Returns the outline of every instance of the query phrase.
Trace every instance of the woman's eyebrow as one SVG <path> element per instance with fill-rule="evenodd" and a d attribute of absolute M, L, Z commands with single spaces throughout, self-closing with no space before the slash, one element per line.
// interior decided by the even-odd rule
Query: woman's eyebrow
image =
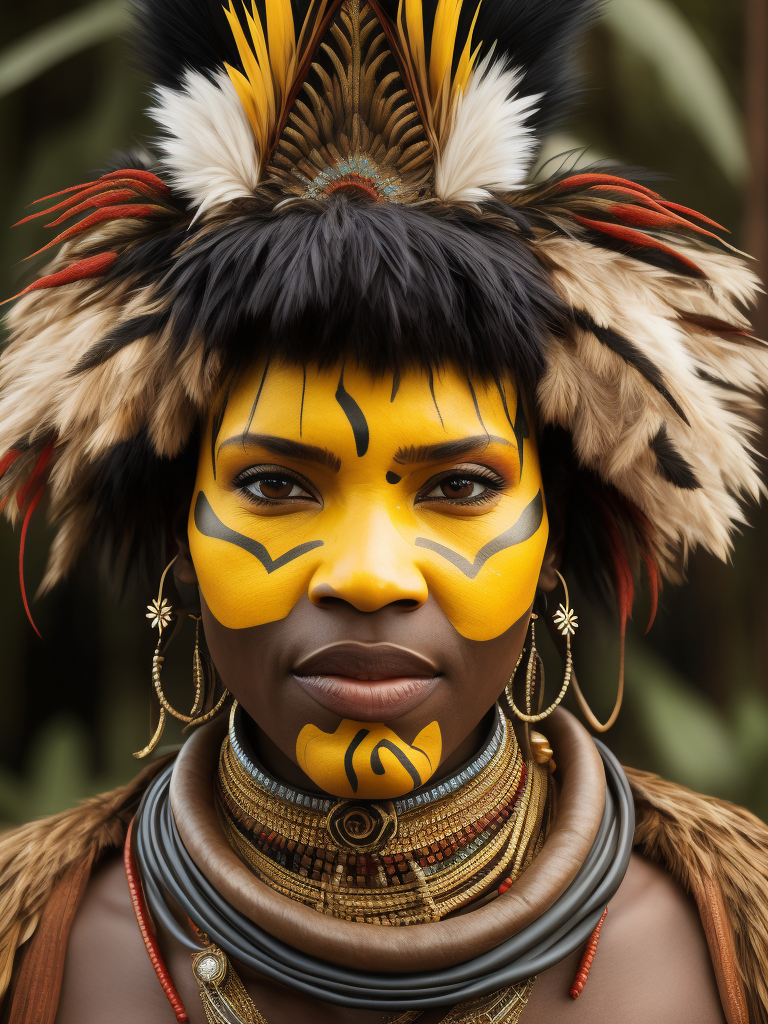
<path fill-rule="evenodd" d="M 412 464 L 453 460 L 463 457 L 469 454 L 478 454 L 485 450 L 490 443 L 496 443 L 512 447 L 512 443 L 506 439 L 498 436 L 484 434 L 480 434 L 455 440 L 437 443 L 432 445 L 400 447 L 393 456 L 394 461 L 399 464 Z"/>
<path fill-rule="evenodd" d="M 338 473 L 341 466 L 341 459 L 327 449 L 286 438 L 270 435 L 247 432 L 227 439 L 219 446 L 218 455 L 225 448 L 236 446 L 257 446 L 273 455 L 315 463 L 326 467 Z"/>

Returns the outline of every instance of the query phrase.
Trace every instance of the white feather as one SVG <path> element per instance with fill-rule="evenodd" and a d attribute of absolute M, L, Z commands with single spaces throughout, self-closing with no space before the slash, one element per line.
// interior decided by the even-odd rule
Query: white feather
<path fill-rule="evenodd" d="M 536 139 L 532 128 L 526 123 L 536 108 L 541 95 L 519 96 L 515 92 L 523 75 L 519 69 L 509 68 L 500 60 L 490 63 L 490 53 L 477 67 L 464 92 L 458 99 L 454 108 L 447 139 L 442 143 L 436 163 L 435 193 L 445 201 L 480 201 L 489 197 L 490 190 L 509 191 L 524 186 L 535 152 Z"/>
<path fill-rule="evenodd" d="M 191 70 L 186 73 L 182 90 L 160 87 L 155 90 L 155 106 L 148 111 L 165 133 L 158 141 L 162 164 L 170 174 L 174 187 L 186 194 L 198 209 L 198 215 L 237 199 L 251 196 L 259 181 L 259 156 L 257 143 L 247 115 L 226 72 L 220 70 L 213 81 L 200 73 Z"/>

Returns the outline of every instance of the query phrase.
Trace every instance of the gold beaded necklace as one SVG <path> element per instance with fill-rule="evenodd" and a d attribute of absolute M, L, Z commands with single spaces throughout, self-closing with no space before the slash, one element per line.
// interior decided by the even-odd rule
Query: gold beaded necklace
<path fill-rule="evenodd" d="M 547 771 L 534 762 L 525 763 L 512 731 L 502 713 L 496 708 L 494 730 L 480 755 L 448 779 L 397 801 L 370 803 L 334 800 L 289 789 L 270 779 L 256 761 L 242 734 L 241 720 L 234 707 L 229 732 L 221 748 L 217 786 L 218 813 L 230 844 L 261 880 L 279 892 L 322 913 L 348 920 L 396 925 L 435 921 L 469 903 L 503 879 L 519 875 L 535 854 L 546 830 L 541 826 L 548 814 Z"/>

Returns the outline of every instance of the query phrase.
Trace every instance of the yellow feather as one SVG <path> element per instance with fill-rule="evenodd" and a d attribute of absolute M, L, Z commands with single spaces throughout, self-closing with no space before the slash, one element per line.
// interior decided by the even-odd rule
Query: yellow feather
<path fill-rule="evenodd" d="M 405 23 L 407 30 L 407 47 L 412 59 L 414 68 L 425 99 L 429 101 L 424 36 L 423 12 L 421 0 L 404 0 L 405 8 Z M 401 0 L 401 6 L 399 14 L 399 20 L 402 26 L 403 0 Z"/>
<path fill-rule="evenodd" d="M 245 110 L 259 145 L 259 150 L 263 152 L 262 127 L 253 94 L 253 90 L 249 81 L 242 73 L 225 62 L 225 68 L 243 106 Z"/>
<path fill-rule="evenodd" d="M 270 60 L 272 71 L 281 99 L 284 99 L 288 90 L 289 73 L 295 53 L 295 30 L 290 0 L 271 0 L 266 5 L 267 27 Z"/>
<path fill-rule="evenodd" d="M 259 71 L 257 76 L 252 76 L 248 70 L 248 76 L 255 88 L 257 80 L 261 82 L 268 107 L 269 125 L 274 125 L 276 109 L 273 79 L 266 39 L 260 17 L 253 1 L 252 8 L 252 16 L 246 9 L 245 14 L 254 48 L 253 50 Z M 250 58 L 253 60 L 253 53 Z"/>
<path fill-rule="evenodd" d="M 474 68 L 482 44 L 478 44 L 473 53 L 471 50 L 472 38 L 480 7 L 480 3 L 478 3 L 470 28 L 465 45 L 458 63 L 456 73 L 454 77 L 452 93 L 456 96 L 462 94 L 466 88 Z"/>

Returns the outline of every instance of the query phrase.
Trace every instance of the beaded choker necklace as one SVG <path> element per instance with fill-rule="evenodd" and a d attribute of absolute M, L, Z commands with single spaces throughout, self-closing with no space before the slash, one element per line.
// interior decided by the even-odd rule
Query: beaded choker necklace
<path fill-rule="evenodd" d="M 220 754 L 216 791 L 219 817 L 231 846 L 260 879 L 278 892 L 326 914 L 348 920 L 398 925 L 437 920 L 467 904 L 506 879 L 514 880 L 533 859 L 545 835 L 550 805 L 546 770 L 532 762 L 524 763 L 513 733 L 497 707 L 491 732 L 480 754 L 446 779 L 400 799 L 376 803 L 325 798 L 285 786 L 270 778 L 259 764 L 244 734 L 241 709 L 235 706 Z"/>

